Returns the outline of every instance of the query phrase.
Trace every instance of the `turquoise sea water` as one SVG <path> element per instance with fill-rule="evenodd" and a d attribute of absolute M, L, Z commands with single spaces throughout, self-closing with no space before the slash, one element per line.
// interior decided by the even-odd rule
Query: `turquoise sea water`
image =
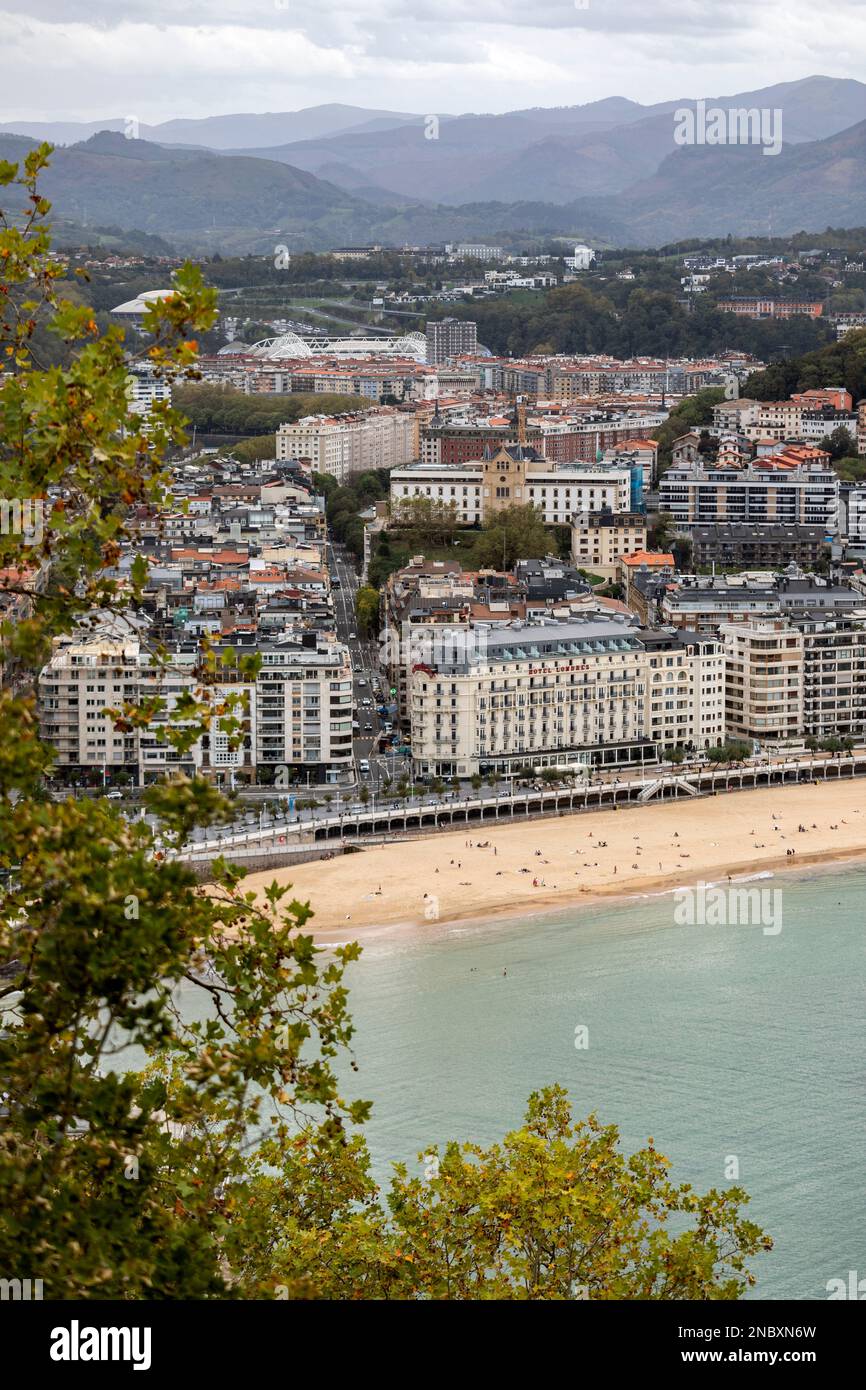
<path fill-rule="evenodd" d="M 366 936 L 364 955 L 348 972 L 359 1074 L 347 1073 L 346 1092 L 374 1100 L 373 1118 L 365 1128 L 378 1178 L 387 1178 L 391 1160 L 414 1162 L 423 1147 L 452 1138 L 490 1142 L 520 1122 L 528 1093 L 554 1081 L 568 1088 L 576 1115 L 594 1111 L 620 1127 L 624 1148 L 635 1149 L 650 1135 L 672 1161 L 672 1176 L 702 1189 L 728 1185 L 724 1167 L 732 1155 L 739 1160 L 739 1182 L 753 1195 L 749 1214 L 775 1238 L 775 1249 L 756 1264 L 758 1298 L 826 1299 L 826 1282 L 854 1270 L 866 1278 L 866 868 L 796 878 L 789 875 L 755 886 L 782 887 L 783 927 L 774 937 L 755 927 L 678 926 L 670 895 L 537 919 L 460 927 L 430 924 L 411 936 L 387 930 Z M 588 1048 L 575 1049 L 575 1028 L 588 1028 Z"/>

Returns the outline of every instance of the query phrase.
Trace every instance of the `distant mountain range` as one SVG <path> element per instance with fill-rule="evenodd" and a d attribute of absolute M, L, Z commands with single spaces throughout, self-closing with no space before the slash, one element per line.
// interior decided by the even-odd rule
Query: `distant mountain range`
<path fill-rule="evenodd" d="M 757 145 L 677 146 L 674 112 L 697 105 L 692 99 L 646 107 L 620 97 L 567 108 L 533 109 L 488 115 L 424 116 L 332 104 L 298 112 L 169 121 L 126 139 L 123 121 L 43 127 L 34 122 L 0 130 L 0 157 L 14 158 L 38 139 L 66 140 L 54 153 L 44 188 L 60 215 L 80 223 L 103 223 L 157 235 L 183 249 L 266 252 L 283 239 L 291 250 L 373 240 L 394 244 L 526 234 L 573 236 L 609 244 L 644 246 L 691 237 L 810 230 L 866 224 L 866 83 L 816 77 L 751 92 L 705 99 L 707 108 L 781 110 L 783 150 L 770 158 Z"/>
<path fill-rule="evenodd" d="M 666 102 L 648 107 L 617 97 L 577 107 L 515 111 L 501 115 L 465 115 L 440 121 L 438 138 L 419 139 L 424 118 L 376 131 L 350 130 L 339 135 L 300 139 L 274 148 L 244 148 L 244 153 L 282 161 L 359 192 L 367 184 L 419 199 L 456 205 L 480 201 L 536 200 L 565 203 L 579 197 L 616 193 L 651 175 L 675 148 L 673 112 L 697 105 L 693 99 Z M 866 85 L 855 81 L 818 77 L 731 96 L 705 98 L 708 107 L 781 109 L 784 142 L 790 144 L 826 138 L 866 118 Z"/>
<path fill-rule="evenodd" d="M 227 115 L 202 118 L 176 119 L 155 125 L 139 124 L 129 117 L 113 117 L 94 122 L 37 122 L 23 121 L 0 124 L 0 133 L 21 134 L 63 145 L 78 143 L 101 131 L 108 130 L 123 134 L 134 133 L 140 138 L 158 143 L 187 145 L 218 150 L 231 150 L 253 145 L 277 145 L 295 141 L 332 137 L 351 130 L 387 129 L 418 118 L 411 115 L 331 103 L 295 112 Z"/>

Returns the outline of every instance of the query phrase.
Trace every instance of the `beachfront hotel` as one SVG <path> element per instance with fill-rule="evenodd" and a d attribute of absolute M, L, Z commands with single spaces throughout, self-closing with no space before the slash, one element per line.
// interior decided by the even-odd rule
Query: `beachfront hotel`
<path fill-rule="evenodd" d="M 665 745 L 690 744 L 702 749 L 721 741 L 724 727 L 724 666 L 721 644 L 714 638 L 685 633 L 656 633 L 637 628 L 623 618 L 591 615 L 572 621 L 478 625 L 468 633 L 447 627 L 427 629 L 429 660 L 413 662 L 408 693 L 414 765 L 417 775 L 464 776 L 493 771 L 506 774 L 521 768 L 587 765 L 626 766 L 653 762 Z"/>

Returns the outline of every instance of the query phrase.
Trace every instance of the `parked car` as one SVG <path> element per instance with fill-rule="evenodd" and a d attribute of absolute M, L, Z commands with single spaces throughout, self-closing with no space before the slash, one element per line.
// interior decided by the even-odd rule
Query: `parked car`
<path fill-rule="evenodd" d="M 108 790 L 106 799 L 118 800 L 123 798 L 123 792 L 118 789 L 113 789 L 109 791 Z"/>

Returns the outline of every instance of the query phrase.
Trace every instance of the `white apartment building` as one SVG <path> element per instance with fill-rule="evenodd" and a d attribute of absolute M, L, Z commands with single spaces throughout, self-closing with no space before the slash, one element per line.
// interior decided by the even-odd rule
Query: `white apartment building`
<path fill-rule="evenodd" d="M 502 449 L 491 459 L 470 461 L 461 465 L 416 464 L 391 472 L 390 497 L 393 511 L 398 517 L 401 503 L 414 498 L 427 498 L 446 506 L 454 506 L 459 522 L 468 525 L 481 524 L 494 512 L 510 505 L 532 505 L 540 511 L 546 524 L 569 524 L 575 512 L 629 511 L 631 503 L 631 470 L 623 467 L 577 464 L 556 464 L 530 450 Z"/>
<path fill-rule="evenodd" d="M 713 407 L 713 427 L 716 431 L 734 429 L 750 441 L 800 441 L 817 445 L 840 425 L 848 429 L 854 439 L 857 435 L 858 413 L 839 407 L 826 414 L 821 409 L 822 401 L 802 396 L 798 399 L 762 402 L 744 398 L 720 402 Z"/>
<path fill-rule="evenodd" d="M 141 654 L 139 638 L 102 636 L 74 642 L 58 648 L 42 671 L 39 684 L 41 736 L 55 748 L 57 765 L 134 772 L 138 767 L 138 740 L 135 732 L 118 732 L 110 718 L 101 712 L 107 707 L 120 707 L 125 701 L 139 698 L 141 675 Z"/>
<path fill-rule="evenodd" d="M 43 737 L 55 747 L 59 769 L 102 770 L 104 778 L 122 771 L 143 785 L 173 770 L 255 781 L 260 769 L 270 781 L 276 767 L 292 768 L 329 781 L 346 780 L 352 766 L 352 676 L 348 649 L 338 643 L 320 650 L 302 643 L 277 643 L 261 648 L 262 664 L 255 683 L 226 682 L 211 688 L 215 702 L 238 696 L 241 703 L 229 713 L 243 723 L 242 737 L 236 748 L 215 715 L 208 734 L 197 740 L 188 752 L 180 753 L 163 737 L 167 728 L 178 725 L 173 714 L 178 698 L 196 686 L 195 668 L 199 659 L 198 644 L 190 641 L 171 653 L 167 666 L 160 667 L 139 637 L 89 636 L 59 646 L 40 676 L 40 720 Z M 145 729 L 118 731 L 104 710 L 159 696 L 166 704 Z"/>
<path fill-rule="evenodd" d="M 596 257 L 595 251 L 590 247 L 584 244 L 574 246 L 574 255 L 564 258 L 564 264 L 574 271 L 584 271 L 590 268 Z"/>
<path fill-rule="evenodd" d="M 712 424 L 714 432 L 725 431 L 744 432 L 745 427 L 754 423 L 763 404 L 752 398 L 738 397 L 731 400 L 724 400 L 715 404 L 713 408 Z"/>
<path fill-rule="evenodd" d="M 861 543 L 866 541 L 866 487 L 860 486 L 853 486 L 843 492 L 846 515 L 846 523 L 843 529 L 849 541 Z"/>
<path fill-rule="evenodd" d="M 682 747 L 688 745 L 698 751 L 715 746 L 723 741 L 725 724 L 725 661 L 722 643 L 714 636 L 685 632 L 674 634 L 643 628 L 639 633 L 645 649 L 647 726 L 650 738 L 662 754 L 667 747 Z"/>
<path fill-rule="evenodd" d="M 838 427 L 845 427 L 856 442 L 858 419 L 856 412 L 837 411 L 830 415 L 818 410 L 790 402 L 761 405 L 756 421 L 743 427 L 743 433 L 750 441 L 798 441 L 818 445 Z"/>
<path fill-rule="evenodd" d="M 110 632 L 85 636 L 60 645 L 42 671 L 39 684 L 41 733 L 55 749 L 57 765 L 83 771 L 100 770 L 105 782 L 113 773 L 124 773 L 142 784 L 170 770 L 200 771 L 208 759 L 199 741 L 188 753 L 180 753 L 162 737 L 168 727 L 178 724 L 172 717 L 179 697 L 188 693 L 195 684 L 193 671 L 197 658 L 195 643 L 189 643 L 172 653 L 167 665 L 159 667 L 145 644 L 136 636 L 121 636 Z M 147 729 L 118 730 L 112 717 L 103 711 L 158 697 L 164 701 L 164 709 L 155 715 Z"/>
<path fill-rule="evenodd" d="M 139 370 L 128 373 L 126 384 L 126 394 L 129 411 L 144 418 L 145 423 L 155 403 L 163 402 L 170 407 L 172 400 L 172 388 L 170 382 L 148 371 Z M 141 428 L 140 422 L 136 422 L 136 427 Z"/>
<path fill-rule="evenodd" d="M 656 744 L 691 743 L 702 748 L 719 741 L 723 724 L 723 670 L 720 644 L 711 638 L 646 633 L 623 620 L 592 616 L 581 620 L 477 626 L 469 634 L 444 631 L 435 663 L 414 663 L 409 684 L 409 705 L 414 766 L 419 775 L 453 776 L 492 771 L 503 773 L 540 766 L 631 765 L 654 761 Z"/>
<path fill-rule="evenodd" d="M 446 246 L 446 252 L 454 259 L 460 259 L 471 258 L 483 261 L 502 260 L 503 256 L 503 248 L 499 246 L 480 243 L 460 243 L 454 246 Z"/>
<path fill-rule="evenodd" d="M 761 741 L 795 739 L 802 733 L 804 708 L 803 669 L 804 645 L 802 635 L 783 621 L 723 625 L 719 631 L 725 647 L 726 686 L 725 701 L 728 735 Z"/>
<path fill-rule="evenodd" d="M 261 651 L 262 663 L 256 682 L 256 764 L 259 769 L 293 768 L 324 774 L 327 781 L 336 781 L 351 768 L 353 761 L 352 738 L 353 702 L 352 670 L 348 648 L 338 644 L 324 650 L 292 644 L 277 644 Z"/>
<path fill-rule="evenodd" d="M 813 611 L 774 621 L 723 626 L 720 633 L 725 645 L 726 669 L 726 717 L 729 734 L 764 740 L 798 740 L 804 736 L 861 738 L 866 730 L 866 626 L 854 616 L 827 616 Z"/>
<path fill-rule="evenodd" d="M 313 471 L 329 474 L 344 483 L 351 474 L 378 468 L 399 469 L 418 456 L 417 420 L 413 412 L 392 410 L 372 410 L 361 415 L 328 416 L 308 416 L 292 424 L 281 424 L 276 433 L 276 459 L 281 460 L 308 458 Z"/>
<path fill-rule="evenodd" d="M 597 512 L 578 512 L 573 516 L 571 526 L 571 556 L 573 565 L 599 575 L 608 581 L 616 579 L 620 557 L 646 550 L 647 540 L 646 517 L 644 513 L 601 511 Z"/>
<path fill-rule="evenodd" d="M 802 636 L 804 652 L 803 693 L 803 733 L 817 737 L 852 736 L 861 739 L 866 731 L 866 626 L 856 618 L 829 618 L 816 613 L 793 619 Z"/>
<path fill-rule="evenodd" d="M 831 468 L 816 464 L 786 468 L 756 461 L 747 468 L 733 469 L 695 463 L 672 466 L 664 475 L 659 486 L 661 510 L 670 512 L 679 528 L 724 521 L 732 522 L 824 525 L 830 532 L 838 528 L 840 480 Z"/>

